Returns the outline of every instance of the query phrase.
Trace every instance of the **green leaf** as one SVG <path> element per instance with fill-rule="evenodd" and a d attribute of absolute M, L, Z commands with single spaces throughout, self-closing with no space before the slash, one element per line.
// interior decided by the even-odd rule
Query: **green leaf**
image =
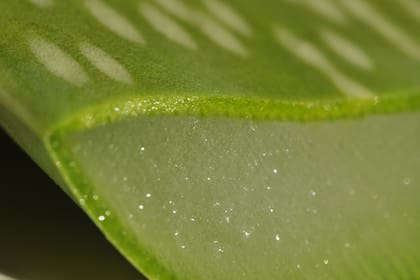
<path fill-rule="evenodd" d="M 0 120 L 2 125 L 86 212 L 115 246 L 150 279 L 322 279 L 395 278 L 410 279 L 419 277 L 420 207 L 416 199 L 419 195 L 420 79 L 419 3 L 414 0 L 394 1 L 353 0 L 293 1 L 210 0 L 194 1 L 167 0 L 143 1 L 91 0 L 81 1 L 28 0 L 1 3 L 0 60 Z"/>

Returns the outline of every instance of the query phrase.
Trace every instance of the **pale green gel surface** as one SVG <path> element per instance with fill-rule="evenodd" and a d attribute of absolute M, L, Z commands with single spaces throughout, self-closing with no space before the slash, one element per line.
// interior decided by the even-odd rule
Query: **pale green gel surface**
<path fill-rule="evenodd" d="M 420 151 L 418 147 L 420 136 L 420 112 L 385 116 L 374 116 L 363 119 L 304 123 L 239 120 L 220 118 L 171 117 L 158 116 L 119 122 L 70 136 L 65 141 L 71 148 L 76 161 L 95 186 L 96 195 L 86 198 L 110 205 L 109 210 L 96 218 L 106 226 L 108 216 L 118 216 L 137 237 L 140 245 L 157 258 L 166 269 L 174 273 L 177 279 L 379 279 L 417 279 L 420 275 L 420 229 L 419 225 L 420 215 Z"/>

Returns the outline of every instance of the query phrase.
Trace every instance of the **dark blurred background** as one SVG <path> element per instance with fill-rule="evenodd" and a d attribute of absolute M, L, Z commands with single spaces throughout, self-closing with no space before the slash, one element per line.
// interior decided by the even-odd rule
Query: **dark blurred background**
<path fill-rule="evenodd" d="M 0 273 L 22 280 L 117 280 L 140 280 L 145 279 L 116 251 L 87 217 L 45 173 L 8 137 L 4 131 L 0 129 L 0 152 L 1 156 L 0 165 L 1 174 L 0 181 Z"/>

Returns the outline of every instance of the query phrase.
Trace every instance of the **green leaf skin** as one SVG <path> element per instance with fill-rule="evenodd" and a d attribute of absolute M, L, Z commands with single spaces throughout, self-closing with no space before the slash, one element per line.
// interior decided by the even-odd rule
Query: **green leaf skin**
<path fill-rule="evenodd" d="M 314 2 L 310 1 L 191 1 L 161 0 L 147 1 L 87 0 L 83 1 L 25 0 L 0 2 L 0 124 L 87 213 L 109 239 L 139 270 L 152 279 L 419 279 L 420 211 L 417 201 L 419 195 L 420 81 L 420 51 L 418 5 L 414 0 L 394 1 L 343 0 Z"/>

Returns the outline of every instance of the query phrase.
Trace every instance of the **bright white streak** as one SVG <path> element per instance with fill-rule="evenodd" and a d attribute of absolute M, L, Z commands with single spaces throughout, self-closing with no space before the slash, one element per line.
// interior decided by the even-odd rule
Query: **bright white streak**
<path fill-rule="evenodd" d="M 251 29 L 244 19 L 231 7 L 219 0 L 204 0 L 204 3 L 213 16 L 235 31 L 240 33 L 246 36 L 251 36 L 252 34 Z"/>
<path fill-rule="evenodd" d="M 348 19 L 339 7 L 333 1 L 329 0 L 289 0 L 289 2 L 299 4 L 305 6 L 320 16 L 324 17 L 328 20 L 337 24 L 343 25 L 348 23 Z"/>
<path fill-rule="evenodd" d="M 48 8 L 54 5 L 54 4 L 53 0 L 28 0 L 32 3 L 37 6 L 41 8 Z"/>
<path fill-rule="evenodd" d="M 172 15 L 182 20 L 199 28 L 203 34 L 216 44 L 225 49 L 237 55 L 244 57 L 248 55 L 248 52 L 246 48 L 236 36 L 226 28 L 205 14 L 199 11 L 191 9 L 186 6 L 180 0 L 156 0 L 159 5 Z"/>
<path fill-rule="evenodd" d="M 408 56 L 416 60 L 420 61 L 420 46 L 415 39 L 406 32 L 391 22 L 372 6 L 364 0 L 341 0 L 341 2 L 348 10 L 354 16 L 380 34 L 391 44 L 398 48 Z"/>
<path fill-rule="evenodd" d="M 331 49 L 349 63 L 354 65 L 365 70 L 371 70 L 374 68 L 374 64 L 367 54 L 359 47 L 348 39 L 342 35 L 327 29 L 323 29 L 325 30 L 321 30 L 321 35 L 324 40 Z"/>
<path fill-rule="evenodd" d="M 370 98 L 374 95 L 370 91 L 362 85 L 348 77 L 339 71 L 325 56 L 317 47 L 312 44 L 297 37 L 286 29 L 276 28 L 275 33 L 276 38 L 285 48 L 296 56 L 328 77 L 335 86 L 345 94 L 350 97 L 357 98 Z"/>
<path fill-rule="evenodd" d="M 43 64 L 52 74 L 65 80 L 68 82 L 77 86 L 81 86 L 88 82 L 89 80 L 88 76 L 80 64 L 69 55 L 57 46 L 37 36 L 31 36 L 29 39 L 29 46 L 33 54 L 35 55 L 39 62 Z"/>
<path fill-rule="evenodd" d="M 153 27 L 167 38 L 183 46 L 190 49 L 197 49 L 197 45 L 187 31 L 183 27 L 173 20 L 161 12 L 156 8 L 152 5 L 146 3 L 140 6 L 140 12 Z"/>
<path fill-rule="evenodd" d="M 94 17 L 102 24 L 107 27 L 110 31 L 119 36 L 129 41 L 139 44 L 144 44 L 145 41 L 139 31 L 122 15 L 116 11 L 111 7 L 99 0 L 86 0 L 85 4 L 90 13 Z"/>
<path fill-rule="evenodd" d="M 209 17 L 203 14 L 197 14 L 196 19 L 198 25 L 201 30 L 208 38 L 221 47 L 232 52 L 237 55 L 244 57 L 248 55 L 248 52 L 245 46 L 237 39 L 235 35 L 218 23 Z"/>
<path fill-rule="evenodd" d="M 396 0 L 397 4 L 402 6 L 406 11 L 411 16 L 420 23 L 420 2 L 419 2 L 415 0 Z"/>
<path fill-rule="evenodd" d="M 114 80 L 122 83 L 131 84 L 133 83 L 131 76 L 124 66 L 123 66 L 116 60 L 104 51 L 101 49 L 88 43 L 80 43 L 80 49 L 81 53 L 100 71 L 106 75 L 110 78 Z"/>

